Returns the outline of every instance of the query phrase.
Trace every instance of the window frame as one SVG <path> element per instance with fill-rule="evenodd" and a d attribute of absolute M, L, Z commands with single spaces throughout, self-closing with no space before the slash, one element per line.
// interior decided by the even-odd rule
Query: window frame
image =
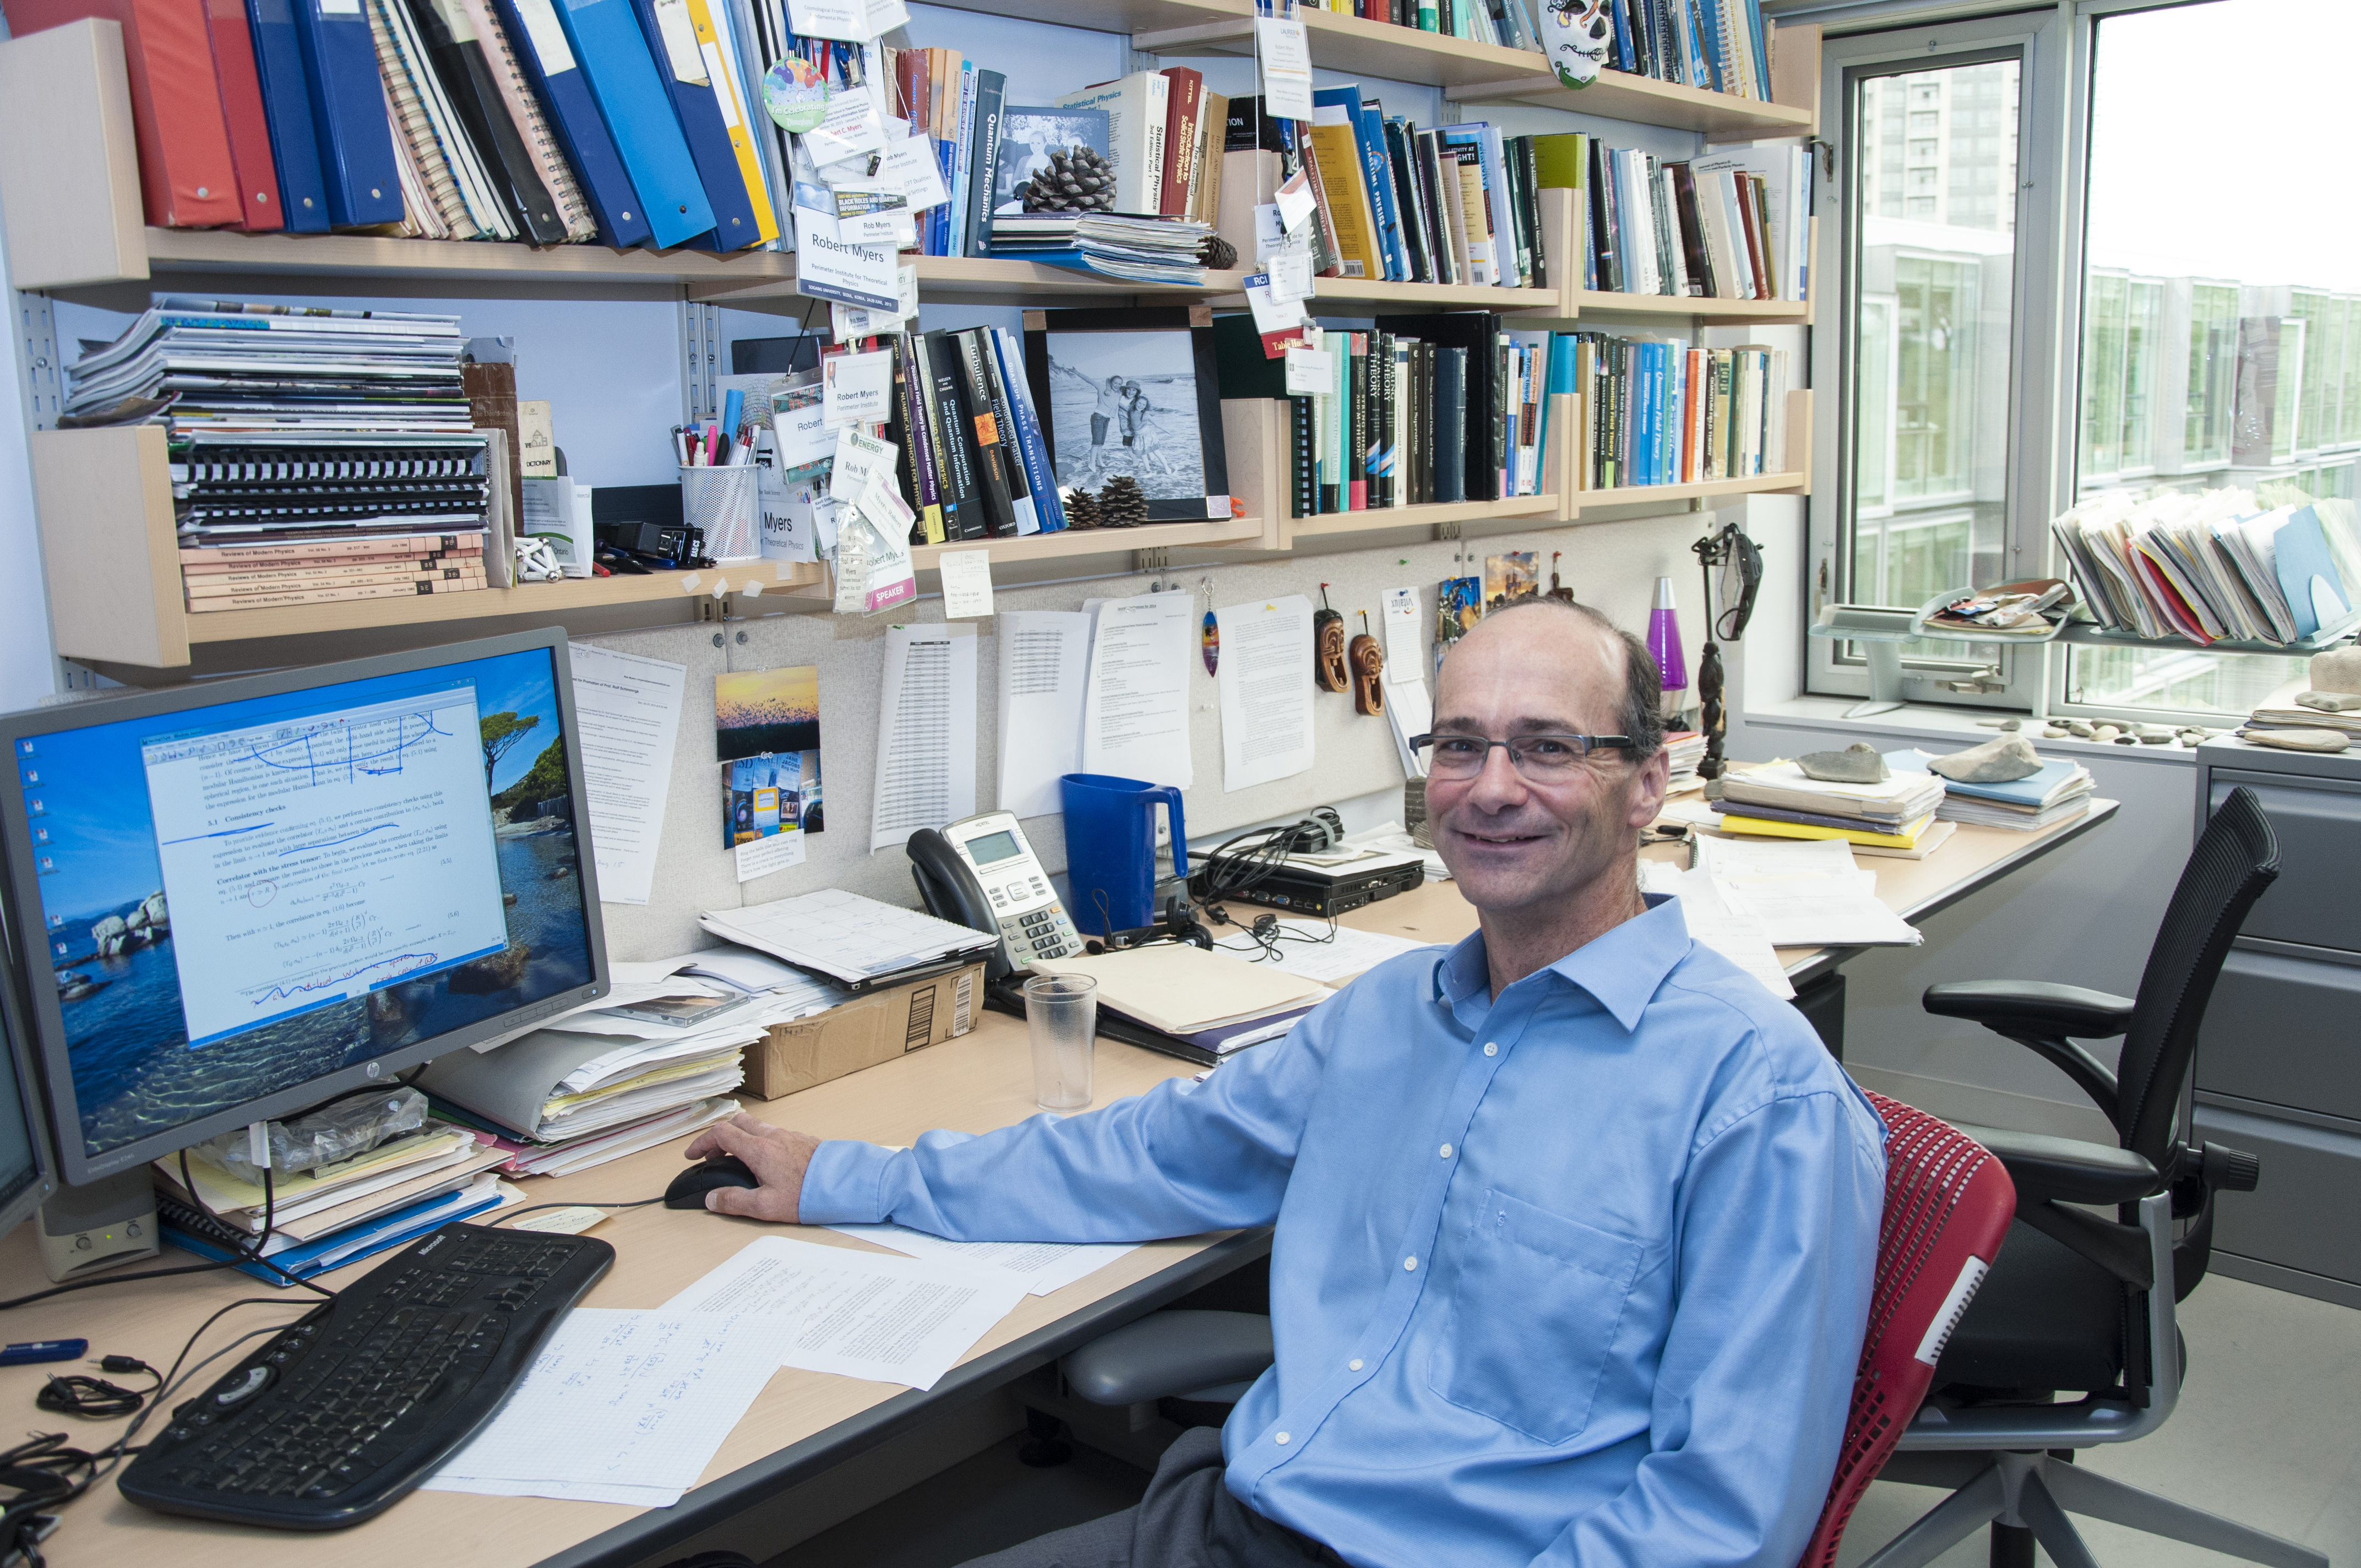
<path fill-rule="evenodd" d="M 1815 423 L 1816 483 L 1807 510 L 1808 615 L 1850 593 L 1850 543 L 1844 522 L 1851 503 L 1856 384 L 1851 327 L 1862 302 L 1858 250 L 1862 218 L 1851 166 L 1861 142 L 1856 83 L 1905 68 L 1950 68 L 2010 59 L 2018 60 L 2017 181 L 2008 343 L 2011 397 L 2003 467 L 2005 499 L 2001 545 L 2011 576 L 2048 572 L 2048 524 L 2062 486 L 2071 484 L 2072 462 L 2059 462 L 2060 383 L 2075 362 L 2056 348 L 2079 313 L 2079 283 L 2071 299 L 2064 298 L 2060 243 L 2070 233 L 2080 262 L 2080 201 L 2042 171 L 2070 163 L 2076 150 L 2067 143 L 2072 47 L 2058 11 L 2019 12 L 1927 24 L 1895 14 L 1892 25 L 1823 39 L 1821 100 L 1841 117 L 1836 157 L 1815 169 L 1820 210 L 1839 214 L 1835 319 L 1813 333 L 1813 386 L 1834 394 L 1834 407 Z M 1957 656 L 1905 658 L 1904 696 L 1909 700 L 2023 710 L 2038 707 L 2048 683 L 2045 650 L 2000 647 L 1983 660 L 1964 647 Z M 1869 689 L 1865 663 L 1850 644 L 1806 639 L 1806 688 L 1812 693 L 1859 696 Z M 2000 690 L 1955 693 L 1947 685 L 1996 669 Z M 1886 506 L 1892 507 L 1895 476 L 1888 466 Z"/>

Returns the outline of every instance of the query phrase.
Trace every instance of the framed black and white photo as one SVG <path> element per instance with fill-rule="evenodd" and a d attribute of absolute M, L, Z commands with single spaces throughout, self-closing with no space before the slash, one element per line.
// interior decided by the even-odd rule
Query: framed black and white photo
<path fill-rule="evenodd" d="M 1097 492 L 1118 475 L 1131 477 L 1148 499 L 1147 521 L 1204 521 L 1231 515 L 1210 311 L 1199 306 L 1166 309 L 1027 312 L 1025 318 L 1027 371 L 1059 486 Z"/>

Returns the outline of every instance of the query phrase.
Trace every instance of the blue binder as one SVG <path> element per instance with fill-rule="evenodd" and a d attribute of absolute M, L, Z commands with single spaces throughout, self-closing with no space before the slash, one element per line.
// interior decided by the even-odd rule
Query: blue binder
<path fill-rule="evenodd" d="M 536 6 L 535 21 L 555 21 L 555 0 L 494 0 L 502 24 L 508 32 L 513 51 L 542 101 L 598 224 L 600 243 L 620 249 L 642 244 L 652 239 L 652 230 L 613 139 L 599 115 L 591 89 L 570 48 L 560 57 L 554 48 L 545 59 L 540 47 L 544 35 L 526 20 L 522 5 Z M 563 30 L 554 43 L 564 43 Z"/>
<path fill-rule="evenodd" d="M 245 0 L 279 186 L 285 231 L 292 233 L 324 233 L 331 227 L 327 193 L 322 172 L 320 150 L 309 104 L 309 93 L 292 0 Z"/>
<path fill-rule="evenodd" d="M 660 82 L 658 71 L 627 0 L 562 0 L 558 14 L 652 230 L 656 245 L 668 247 L 682 245 L 712 229 L 716 222 L 686 142 Z"/>
<path fill-rule="evenodd" d="M 332 225 L 358 226 L 401 222 L 405 213 L 389 115 L 368 16 L 359 0 L 291 0 Z"/>
<path fill-rule="evenodd" d="M 763 243 L 763 238 L 713 87 L 680 82 L 667 67 L 667 56 L 652 0 L 633 0 L 633 8 L 658 78 L 668 96 L 715 218 L 711 232 L 689 242 L 694 247 L 727 252 Z"/>

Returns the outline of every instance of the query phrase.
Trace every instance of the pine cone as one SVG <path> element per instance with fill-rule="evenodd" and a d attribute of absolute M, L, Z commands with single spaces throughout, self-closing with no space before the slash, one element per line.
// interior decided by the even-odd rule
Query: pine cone
<path fill-rule="evenodd" d="M 1069 150 L 1052 150 L 1049 167 L 1035 174 L 1022 194 L 1023 209 L 1026 213 L 1113 212 L 1115 207 L 1115 172 L 1110 159 L 1085 146 L 1077 145 Z"/>
<path fill-rule="evenodd" d="M 1218 234 L 1206 236 L 1201 243 L 1198 252 L 1198 260 L 1202 267 L 1216 270 L 1226 270 L 1238 266 L 1238 254 L 1235 247 Z"/>
<path fill-rule="evenodd" d="M 1088 490 L 1076 487 L 1066 492 L 1061 499 L 1068 525 L 1071 530 L 1094 529 L 1102 525 L 1101 509 L 1098 499 Z"/>
<path fill-rule="evenodd" d="M 1118 474 L 1108 480 L 1102 489 L 1098 501 L 1102 526 L 1109 528 L 1127 528 L 1139 526 L 1147 521 L 1148 500 L 1136 480 L 1128 475 Z"/>

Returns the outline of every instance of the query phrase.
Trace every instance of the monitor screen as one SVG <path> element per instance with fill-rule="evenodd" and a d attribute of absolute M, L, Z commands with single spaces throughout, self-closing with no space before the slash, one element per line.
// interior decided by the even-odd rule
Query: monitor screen
<path fill-rule="evenodd" d="M 43 958 L 29 984 L 67 1177 L 114 1170 L 575 1005 L 605 978 L 579 775 L 562 633 L 542 634 L 17 716 L 6 722 L 16 778 L 7 845 L 26 947 Z"/>

